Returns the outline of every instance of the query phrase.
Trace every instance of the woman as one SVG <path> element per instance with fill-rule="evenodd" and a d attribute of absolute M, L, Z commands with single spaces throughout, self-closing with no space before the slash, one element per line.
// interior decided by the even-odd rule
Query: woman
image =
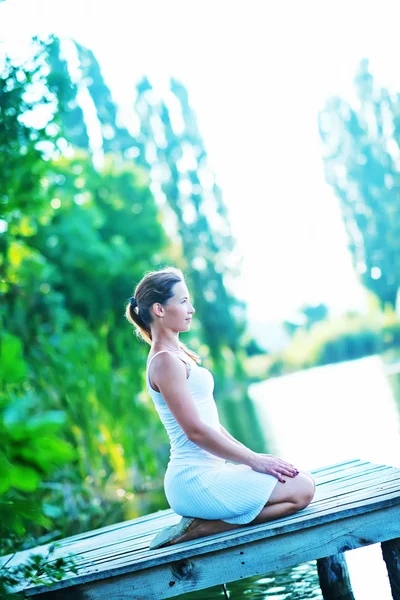
<path fill-rule="evenodd" d="M 251 524 L 258 524 L 292 514 L 306 507 L 314 496 L 315 486 L 311 475 L 297 470 L 292 464 L 270 455 L 254 452 L 232 437 L 219 423 L 217 408 L 213 396 L 214 381 L 211 372 L 200 366 L 198 356 L 179 341 L 179 334 L 189 330 L 194 310 L 182 272 L 173 268 L 168 268 L 146 274 L 137 286 L 126 308 L 126 317 L 135 327 L 138 334 L 151 345 L 146 372 L 147 389 L 170 439 L 170 459 L 164 479 L 165 495 L 172 509 L 183 518 L 178 524 L 162 530 L 151 542 L 151 549 L 169 545 Z"/>

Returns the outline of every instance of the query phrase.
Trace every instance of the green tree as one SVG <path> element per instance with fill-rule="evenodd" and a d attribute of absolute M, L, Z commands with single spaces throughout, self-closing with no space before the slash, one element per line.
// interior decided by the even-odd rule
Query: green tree
<path fill-rule="evenodd" d="M 243 437 L 243 432 L 258 430 L 257 421 L 247 395 L 247 379 L 244 372 L 241 339 L 245 329 L 244 306 L 228 291 L 227 284 L 237 273 L 239 260 L 229 226 L 227 213 L 220 189 L 216 183 L 185 87 L 176 80 L 171 80 L 170 96 L 178 107 L 183 125 L 182 131 L 177 133 L 166 102 L 156 96 L 149 81 L 145 78 L 138 83 L 135 109 L 141 123 L 135 139 L 121 123 L 110 91 L 103 78 L 96 58 L 90 50 L 76 43 L 82 76 L 80 83 L 91 96 L 98 120 L 103 152 L 117 152 L 123 161 L 133 159 L 149 173 L 152 188 L 161 211 L 164 228 L 177 242 L 173 262 L 185 270 L 194 294 L 200 326 L 192 331 L 189 337 L 193 346 L 209 353 L 208 360 L 216 377 L 216 385 L 223 419 L 236 434 Z M 232 401 L 237 409 L 232 412 L 228 405 Z M 68 133 L 68 122 L 64 129 Z"/>
<path fill-rule="evenodd" d="M 126 509 L 130 517 L 149 510 L 133 492 L 142 492 L 150 479 L 160 474 L 168 458 L 168 443 L 153 407 L 144 394 L 145 347 L 132 342 L 132 331 L 125 322 L 122 304 L 145 269 L 161 266 L 161 256 L 168 258 L 171 245 L 164 231 L 145 173 L 117 156 L 107 155 L 103 167 L 95 169 L 90 152 L 77 150 L 66 138 L 62 110 L 68 104 L 58 98 L 56 91 L 69 95 L 67 66 L 61 62 L 61 72 L 54 73 L 54 38 L 46 41 L 33 40 L 34 55 L 23 65 L 15 65 L 6 57 L 0 75 L 0 164 L 1 332 L 0 431 L 2 442 L 0 457 L 0 554 L 124 519 Z M 125 489 L 132 499 L 129 507 L 109 499 L 116 487 Z M 71 137 L 86 144 L 84 133 Z"/>
<path fill-rule="evenodd" d="M 50 72 L 47 79 L 47 85 L 50 91 L 56 96 L 58 105 L 58 113 L 62 123 L 63 130 L 70 144 L 82 148 L 89 149 L 89 136 L 83 110 L 79 103 L 78 84 L 72 80 L 69 73 L 68 64 L 61 51 L 60 41 L 57 37 L 53 37 L 47 47 L 47 61 L 50 68 Z"/>
<path fill-rule="evenodd" d="M 282 323 L 290 336 L 293 336 L 296 331 L 300 329 L 305 329 L 310 330 L 314 324 L 326 320 L 330 314 L 328 308 L 325 304 L 321 303 L 317 305 L 305 305 L 300 308 L 294 318 L 290 320 L 286 320 Z"/>
<path fill-rule="evenodd" d="M 391 95 L 386 89 L 377 86 L 369 69 L 368 60 L 363 60 L 354 81 L 356 96 L 354 105 L 339 97 L 331 98 L 319 116 L 319 130 L 325 148 L 324 159 L 326 178 L 340 200 L 340 205 L 355 269 L 364 285 L 380 299 L 381 304 L 395 305 L 400 275 L 400 187 L 399 162 L 400 126 L 400 94 Z"/>
<path fill-rule="evenodd" d="M 39 398 L 30 382 L 30 366 L 25 356 L 26 348 L 23 325 L 33 317 L 27 314 L 26 306 L 36 292 L 26 283 L 37 276 L 41 277 L 48 267 L 44 259 L 30 245 L 30 239 L 51 210 L 41 189 L 41 180 L 46 170 L 46 161 L 42 155 L 51 147 L 56 147 L 57 119 L 52 107 L 54 98 L 46 86 L 46 43 L 33 39 L 33 56 L 24 64 L 15 64 L 5 55 L 0 70 L 0 286 L 2 297 L 0 308 L 0 440 L 0 555 L 28 546 L 46 532 L 57 529 L 54 524 L 57 508 L 43 489 L 41 483 L 75 459 L 75 452 L 64 436 L 66 429 L 66 415 L 61 411 L 43 409 Z M 0 575 L 0 596 L 5 597 L 9 585 L 35 572 L 37 561 L 27 566 L 20 572 L 12 572 L 2 567 Z M 45 108 L 49 108 L 49 119 L 38 128 L 32 125 Z"/>
<path fill-rule="evenodd" d="M 110 91 L 103 78 L 99 64 L 91 50 L 77 43 L 76 45 L 80 62 L 83 80 L 87 84 L 87 88 L 93 100 L 98 120 L 100 124 L 103 143 L 103 149 L 104 153 L 112 152 L 121 153 L 135 145 L 135 141 L 126 128 L 119 124 L 118 110 Z"/>
<path fill-rule="evenodd" d="M 62 158 L 54 164 L 46 179 L 49 194 L 59 205 L 52 220 L 32 240 L 32 245 L 55 268 L 55 278 L 48 283 L 63 299 L 64 306 L 71 317 L 71 335 L 54 336 L 51 344 L 42 344 L 36 351 L 35 363 L 43 376 L 42 388 L 64 389 L 63 407 L 69 415 L 80 440 L 86 450 L 81 468 L 95 478 L 104 466 L 102 455 L 98 450 L 98 440 L 110 436 L 108 460 L 112 459 L 114 474 L 118 465 L 135 463 L 143 474 L 157 473 L 160 465 L 150 456 L 154 448 L 146 442 L 149 428 L 156 427 L 155 413 L 142 400 L 144 380 L 145 346 L 132 343 L 132 332 L 123 319 L 121 301 L 127 297 L 144 270 L 160 266 L 161 255 L 167 256 L 169 242 L 158 220 L 158 211 L 148 186 L 146 175 L 129 164 L 118 161 L 110 153 L 101 169 L 95 169 L 90 156 L 80 151 L 72 159 Z M 135 436 L 130 425 L 134 421 Z"/>
<path fill-rule="evenodd" d="M 155 192 L 173 224 L 175 230 L 181 240 L 185 270 L 192 288 L 199 321 L 201 325 L 201 338 L 209 348 L 209 359 L 216 381 L 216 393 L 222 420 L 227 424 L 234 434 L 253 446 L 263 447 L 264 441 L 253 406 L 247 395 L 248 380 L 243 366 L 244 354 L 242 340 L 245 329 L 244 305 L 229 292 L 227 286 L 238 272 L 239 260 L 229 226 L 228 215 L 199 131 L 195 114 L 190 104 L 187 91 L 183 84 L 173 78 L 170 83 L 170 93 L 167 99 L 157 98 L 149 81 L 145 78 L 137 85 L 137 97 L 135 107 L 141 124 L 138 137 L 140 154 L 138 160 L 149 170 Z"/>

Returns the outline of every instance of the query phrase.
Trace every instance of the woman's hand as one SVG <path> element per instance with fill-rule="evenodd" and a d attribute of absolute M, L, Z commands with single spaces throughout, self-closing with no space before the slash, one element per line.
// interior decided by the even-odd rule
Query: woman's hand
<path fill-rule="evenodd" d="M 283 460 L 268 454 L 254 453 L 253 460 L 249 466 L 254 470 L 258 472 L 270 474 L 276 477 L 280 482 L 285 483 L 283 476 L 294 477 L 300 472 L 293 465 Z"/>

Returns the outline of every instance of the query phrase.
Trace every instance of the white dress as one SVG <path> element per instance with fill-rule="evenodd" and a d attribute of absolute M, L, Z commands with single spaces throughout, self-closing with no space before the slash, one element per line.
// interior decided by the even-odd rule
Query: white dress
<path fill-rule="evenodd" d="M 228 463 L 223 459 L 208 452 L 190 441 L 173 416 L 161 393 L 154 390 L 150 385 L 149 371 L 152 360 L 162 351 L 153 355 L 148 362 L 146 379 L 148 391 L 170 439 L 170 458 L 164 478 L 164 489 L 169 505 L 175 513 L 182 516 L 202 518 L 210 520 L 218 519 L 235 524 L 245 524 L 250 522 L 258 515 L 269 498 L 278 480 L 273 475 L 256 472 L 246 465 Z M 217 408 L 213 396 L 214 380 L 210 371 L 198 365 L 189 357 L 184 358 L 171 351 L 189 366 L 190 373 L 187 379 L 190 391 L 202 421 L 219 432 L 220 426 Z"/>

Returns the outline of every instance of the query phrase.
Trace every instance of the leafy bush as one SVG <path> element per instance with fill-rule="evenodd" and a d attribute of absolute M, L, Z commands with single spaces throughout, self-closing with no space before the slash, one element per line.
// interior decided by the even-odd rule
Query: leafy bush
<path fill-rule="evenodd" d="M 48 87 L 48 45 L 35 40 L 33 57 L 19 66 L 7 58 L 1 66 L 0 87 L 2 123 L 0 129 L 0 290 L 3 299 L 0 308 L 0 529 L 0 556 L 124 519 L 125 503 L 115 493 L 115 489 L 142 487 L 144 477 L 153 477 L 167 460 L 167 448 L 162 447 L 162 427 L 153 408 L 142 398 L 145 349 L 132 342 L 132 334 L 123 317 L 123 301 L 145 268 L 159 266 L 160 254 L 168 245 L 146 175 L 129 161 L 107 157 L 103 170 L 95 170 L 89 152 L 78 152 L 69 147 L 69 158 L 61 158 L 58 143 L 65 145 L 57 110 L 57 99 Z M 3 583 L 28 574 L 30 561 L 18 569 L 1 573 Z M 131 492 L 132 503 L 138 512 L 141 503 Z M 35 115 L 41 115 L 41 126 L 34 127 Z"/>
<path fill-rule="evenodd" d="M 76 561 L 72 555 L 65 557 L 60 557 L 53 559 L 53 554 L 57 548 L 57 544 L 52 544 L 45 555 L 33 553 L 28 557 L 24 563 L 7 567 L 7 558 L 4 559 L 4 566 L 0 568 L 0 598 L 11 600 L 21 600 L 26 597 L 23 593 L 24 588 L 29 584 L 51 585 L 52 583 L 60 580 L 70 573 L 77 573 Z"/>
<path fill-rule="evenodd" d="M 64 411 L 38 411 L 39 400 L 31 390 L 24 389 L 28 368 L 22 354 L 22 344 L 18 338 L 3 330 L 0 339 L 0 370 L 2 377 L 0 388 L 0 437 L 1 441 L 0 454 L 0 556 L 24 546 L 29 541 L 28 530 L 31 535 L 36 531 L 55 529 L 53 518 L 58 516 L 57 507 L 46 503 L 41 485 L 42 480 L 51 476 L 55 469 L 59 468 L 73 460 L 76 455 L 71 445 L 59 436 L 67 420 Z M 3 598 L 9 585 L 14 585 L 19 579 L 33 573 L 30 568 L 38 565 L 32 560 L 10 571 L 4 568 L 1 574 L 0 592 Z"/>
<path fill-rule="evenodd" d="M 400 346 L 400 321 L 395 312 L 388 306 L 384 311 L 377 311 L 365 315 L 351 314 L 344 315 L 314 324 L 309 330 L 301 329 L 296 331 L 289 346 L 281 352 L 269 357 L 266 376 L 276 376 L 302 369 L 337 362 L 356 359 L 365 356 L 382 352 L 392 347 Z"/>

